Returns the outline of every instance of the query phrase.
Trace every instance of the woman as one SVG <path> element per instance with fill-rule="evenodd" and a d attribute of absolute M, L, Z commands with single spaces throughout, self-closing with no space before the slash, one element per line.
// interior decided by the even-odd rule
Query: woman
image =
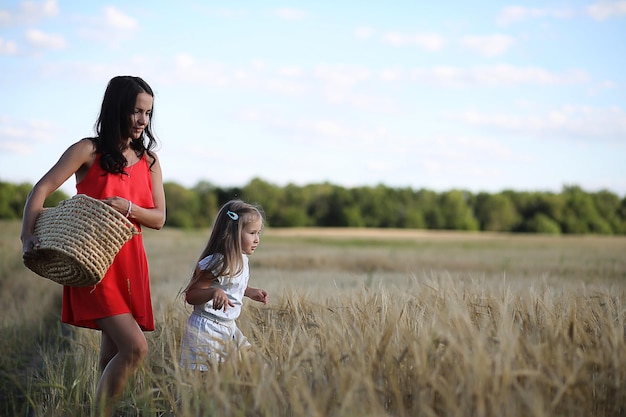
<path fill-rule="evenodd" d="M 24 210 L 21 238 L 25 257 L 32 256 L 39 246 L 39 241 L 33 233 L 35 221 L 42 210 L 45 199 L 71 176 L 75 175 L 77 192 L 101 200 L 130 219 L 139 229 L 141 225 L 155 229 L 163 228 L 166 215 L 166 208 L 161 169 L 157 156 L 153 151 L 156 141 L 151 128 L 154 94 L 150 86 L 139 77 L 117 76 L 110 80 L 106 89 L 96 125 L 96 137 L 81 139 L 69 147 L 54 166 L 38 181 L 29 194 Z M 102 334 L 99 366 L 101 374 L 96 393 L 97 407 L 103 406 L 106 414 L 121 394 L 131 374 L 136 370 L 148 351 L 147 341 L 143 332 L 155 330 L 151 302 L 147 260 L 141 234 L 135 236 L 123 246 L 101 282 L 94 287 L 63 287 L 62 321 L 76 326 L 100 330 Z"/>

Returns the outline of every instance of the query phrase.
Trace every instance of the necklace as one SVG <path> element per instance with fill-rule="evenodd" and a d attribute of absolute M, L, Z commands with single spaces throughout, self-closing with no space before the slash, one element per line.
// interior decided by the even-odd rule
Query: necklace
<path fill-rule="evenodd" d="M 127 161 L 125 172 L 128 176 L 130 179 L 132 171 L 134 167 L 139 161 L 140 159 L 134 151 L 132 151 L 127 154 L 129 155 L 124 155 Z"/>
<path fill-rule="evenodd" d="M 131 176 L 131 174 L 134 167 L 136 163 L 133 164 L 128 166 L 127 166 L 125 171 L 129 179 Z"/>
<path fill-rule="evenodd" d="M 128 176 L 130 178 L 135 165 L 139 162 L 139 161 L 138 157 L 137 160 L 133 161 L 133 163 L 132 164 L 128 163 L 127 164 L 125 171 L 125 172 Z"/>

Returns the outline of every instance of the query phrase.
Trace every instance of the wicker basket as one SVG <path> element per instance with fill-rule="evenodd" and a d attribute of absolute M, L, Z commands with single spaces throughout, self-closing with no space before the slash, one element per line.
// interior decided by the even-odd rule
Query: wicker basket
<path fill-rule="evenodd" d="M 139 233 L 137 229 L 128 219 L 105 203 L 85 195 L 80 194 L 61 202 L 55 208 L 45 208 L 36 221 L 34 233 L 39 239 L 40 247 L 24 258 L 24 265 L 42 277 L 67 286 L 94 286 L 101 281 L 122 246 L 135 235 Z"/>

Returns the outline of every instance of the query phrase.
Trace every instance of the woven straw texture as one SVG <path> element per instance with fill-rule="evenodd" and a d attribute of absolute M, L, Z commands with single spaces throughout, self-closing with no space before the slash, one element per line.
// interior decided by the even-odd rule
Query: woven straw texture
<path fill-rule="evenodd" d="M 55 208 L 45 208 L 36 221 L 34 233 L 39 239 L 40 245 L 33 256 L 24 257 L 24 265 L 41 276 L 63 285 L 72 286 L 93 286 L 101 281 L 122 246 L 135 235 L 139 233 L 137 229 L 128 219 L 105 203 L 85 195 L 80 194 L 61 202 Z"/>

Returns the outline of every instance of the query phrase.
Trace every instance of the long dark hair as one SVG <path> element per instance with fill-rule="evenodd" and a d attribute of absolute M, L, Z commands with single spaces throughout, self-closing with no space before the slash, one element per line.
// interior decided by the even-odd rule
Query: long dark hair
<path fill-rule="evenodd" d="M 116 76 L 110 80 L 105 91 L 99 115 L 95 125 L 96 136 L 93 140 L 96 147 L 96 152 L 101 154 L 100 164 L 103 170 L 110 173 L 123 173 L 128 161 L 122 154 L 126 146 L 126 141 L 130 134 L 131 122 L 131 116 L 134 111 L 137 96 L 141 93 L 146 93 L 154 97 L 153 89 L 142 78 L 134 76 Z M 157 142 L 151 128 L 155 109 L 152 109 L 151 116 L 147 125 L 139 139 L 131 141 L 130 147 L 139 156 L 145 152 L 155 161 L 151 151 L 156 147 Z M 144 144 L 146 136 L 148 143 Z"/>

